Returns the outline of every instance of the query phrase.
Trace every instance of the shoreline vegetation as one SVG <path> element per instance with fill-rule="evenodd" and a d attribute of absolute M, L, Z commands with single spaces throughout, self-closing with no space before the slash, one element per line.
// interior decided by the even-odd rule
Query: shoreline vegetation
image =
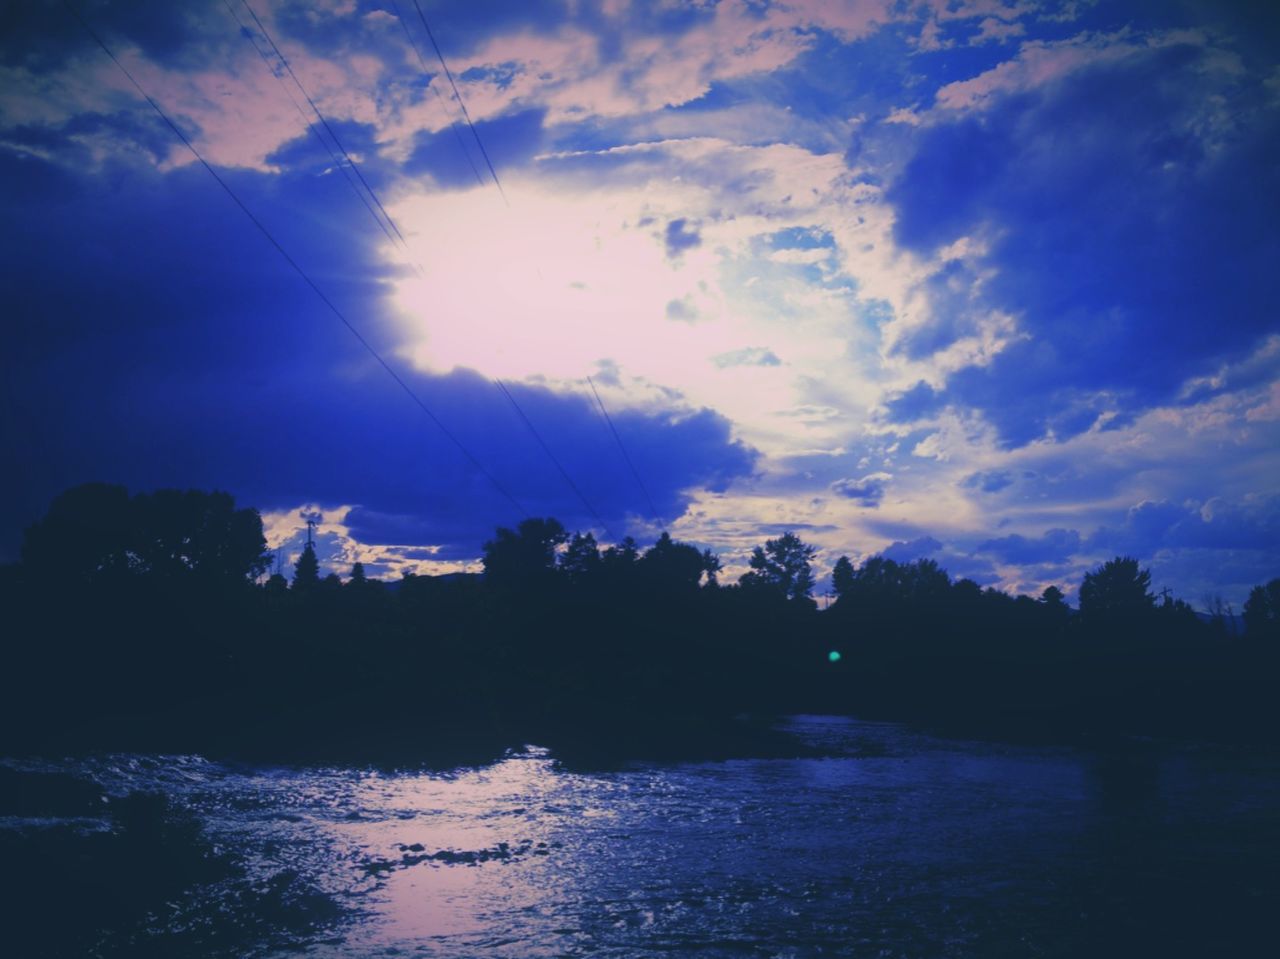
<path fill-rule="evenodd" d="M 223 493 L 164 491 L 130 496 L 122 487 L 92 484 L 67 490 L 26 534 L 20 563 L 0 568 L 0 596 L 7 623 L 0 754 L 138 750 L 291 761 L 394 758 L 448 765 L 482 760 L 534 741 L 581 762 L 801 754 L 803 747 L 772 727 L 769 717 L 793 713 L 828 713 L 906 722 L 934 731 L 1010 741 L 1105 744 L 1136 736 L 1272 747 L 1280 743 L 1280 579 L 1253 589 L 1238 636 L 1225 616 L 1206 621 L 1181 600 L 1152 595 L 1148 571 L 1120 556 L 1085 575 L 1077 611 L 1051 586 L 1040 598 L 1016 597 L 951 577 L 930 560 L 901 563 L 875 556 L 856 566 L 842 558 L 834 570 L 835 603 L 821 611 L 813 600 L 812 548 L 790 533 L 757 547 L 739 584 L 719 584 L 717 557 L 664 535 L 646 549 L 629 540 L 602 550 L 589 534 L 570 534 L 554 519 L 529 519 L 484 543 L 484 575 L 408 576 L 393 584 L 367 578 L 358 564 L 349 578 L 321 577 L 313 550 L 304 550 L 292 580 L 270 576 L 260 516 Z"/>

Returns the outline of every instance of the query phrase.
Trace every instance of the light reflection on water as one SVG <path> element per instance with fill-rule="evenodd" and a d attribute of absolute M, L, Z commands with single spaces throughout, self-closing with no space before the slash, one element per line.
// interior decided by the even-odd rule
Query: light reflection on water
<path fill-rule="evenodd" d="M 1274 859 L 1280 848 L 1280 770 L 1275 761 L 1220 753 L 1137 749 L 1118 755 L 937 740 L 890 725 L 802 716 L 794 721 L 804 738 L 830 746 L 833 756 L 633 766 L 597 773 L 567 770 L 533 746 L 487 767 L 446 773 L 338 768 L 270 769 L 225 766 L 193 758 L 113 757 L 72 768 L 114 792 L 158 788 L 198 818 L 211 842 L 236 854 L 252 880 L 308 883 L 341 906 L 347 920 L 322 935 L 304 928 L 273 942 L 317 956 L 539 956 L 1080 955 L 1241 945 L 1257 905 L 1277 899 Z M 217 890 L 190 905 L 187 914 L 214 907 Z"/>

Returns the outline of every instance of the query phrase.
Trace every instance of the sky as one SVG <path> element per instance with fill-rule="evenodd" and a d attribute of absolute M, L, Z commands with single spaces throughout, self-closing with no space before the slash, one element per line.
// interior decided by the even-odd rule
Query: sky
<path fill-rule="evenodd" d="M 1161 587 L 1201 607 L 1217 595 L 1239 607 L 1250 587 L 1280 575 L 1280 20 L 1249 2 L 1034 0 L 562 0 L 209 0 L 32 0 L 0 11 L 0 186 L 4 215 L 0 284 L 4 321 L 0 559 L 16 559 L 22 534 L 61 489 L 84 482 L 226 490 L 260 511 L 286 573 L 302 542 L 303 515 L 318 515 L 321 562 L 344 575 L 358 559 L 376 576 L 472 569 L 494 527 L 550 515 L 605 542 L 670 534 L 720 553 L 732 581 L 754 546 L 791 529 L 815 547 L 822 574 L 840 557 L 933 558 L 955 577 L 1030 595 L 1056 583 L 1072 597 L 1085 571 L 1118 554 L 1138 557 Z"/>

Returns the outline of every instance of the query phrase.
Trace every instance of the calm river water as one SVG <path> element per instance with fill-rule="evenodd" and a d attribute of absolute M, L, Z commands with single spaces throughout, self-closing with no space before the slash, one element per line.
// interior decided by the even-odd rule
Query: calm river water
<path fill-rule="evenodd" d="M 104 814 L 1 817 L 0 831 L 56 856 L 69 847 L 40 838 L 75 833 L 82 842 L 129 827 L 121 797 L 138 791 L 163 794 L 162 813 L 173 825 L 147 839 L 169 862 L 192 856 L 218 862 L 217 870 L 193 870 L 135 920 L 107 914 L 89 953 L 121 955 L 548 957 L 553 956 L 912 956 L 1275 955 L 1280 899 L 1280 762 L 1248 753 L 1139 744 L 1108 752 L 1018 747 L 930 737 L 899 726 L 820 717 L 795 717 L 789 727 L 829 755 L 813 758 L 631 765 L 603 772 L 567 770 L 534 746 L 487 766 L 442 772 L 232 766 L 190 757 L 117 756 L 61 762 L 4 761 L 18 775 L 70 774 L 102 790 Z M 75 914 L 85 887 L 46 890 L 61 912 Z"/>

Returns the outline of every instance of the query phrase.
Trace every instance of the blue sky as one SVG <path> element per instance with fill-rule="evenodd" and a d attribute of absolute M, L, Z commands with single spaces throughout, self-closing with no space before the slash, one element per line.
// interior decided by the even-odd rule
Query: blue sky
<path fill-rule="evenodd" d="M 22 531 L 63 487 L 87 481 L 226 489 L 264 511 L 271 545 L 296 553 L 301 510 L 320 510 L 324 558 L 340 571 L 359 558 L 379 574 L 471 568 L 493 526 L 545 514 L 609 540 L 661 530 L 720 552 L 732 578 L 754 545 L 789 528 L 819 546 L 824 571 L 839 556 L 928 557 L 985 585 L 1036 593 L 1053 582 L 1073 592 L 1084 570 L 1122 552 L 1152 567 L 1155 583 L 1198 604 L 1216 593 L 1239 605 L 1249 587 L 1280 572 L 1280 28 L 1257 4 L 917 0 L 491 3 L 421 2 L 485 152 L 467 127 L 412 0 L 169 3 L 80 0 L 73 5 L 262 224 L 465 449 L 463 454 L 336 318 L 165 125 L 61 2 L 15 5 L 0 32 L 0 185 L 4 206 L 4 484 L 0 555 L 14 557 Z M 596 387 L 640 479 L 621 456 L 591 388 Z M 503 382 L 538 433 L 531 432 L 493 380 Z"/>

